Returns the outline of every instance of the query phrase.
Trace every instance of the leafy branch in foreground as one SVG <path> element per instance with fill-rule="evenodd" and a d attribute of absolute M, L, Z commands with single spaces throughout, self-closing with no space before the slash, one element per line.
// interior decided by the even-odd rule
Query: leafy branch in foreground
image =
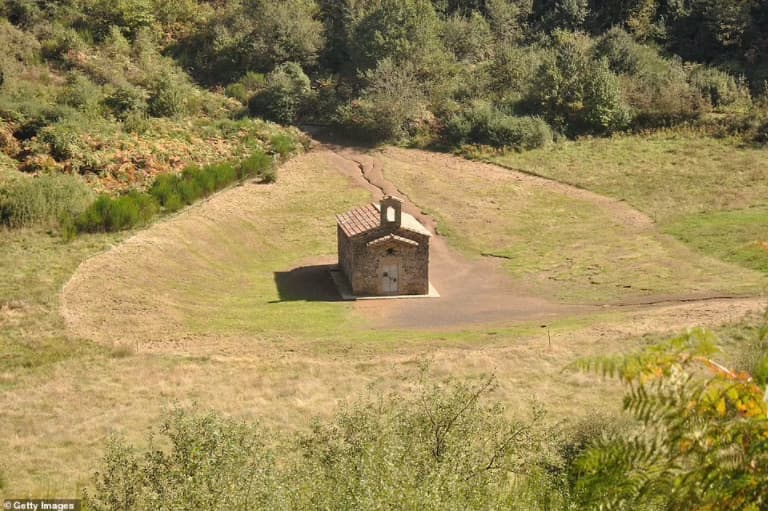
<path fill-rule="evenodd" d="M 574 367 L 620 378 L 629 388 L 623 408 L 644 426 L 632 435 L 609 435 L 597 441 L 581 455 L 577 462 L 580 471 L 576 491 L 578 497 L 586 506 L 607 510 L 656 508 L 674 510 L 710 510 L 721 509 L 755 511 L 768 506 L 768 411 L 763 382 L 747 373 L 730 370 L 713 360 L 717 340 L 713 333 L 694 328 L 681 336 L 633 356 L 618 358 L 603 358 L 580 361 Z M 768 330 L 764 328 L 759 335 L 762 343 Z"/>

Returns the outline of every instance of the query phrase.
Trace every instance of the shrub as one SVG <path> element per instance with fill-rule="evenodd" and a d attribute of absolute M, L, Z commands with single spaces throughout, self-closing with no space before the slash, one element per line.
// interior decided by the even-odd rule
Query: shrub
<path fill-rule="evenodd" d="M 249 93 L 245 86 L 241 83 L 237 82 L 230 84 L 226 87 L 224 92 L 226 96 L 232 98 L 236 99 L 245 105 L 247 104 L 250 97 Z"/>
<path fill-rule="evenodd" d="M 231 183 L 237 178 L 237 172 L 234 166 L 228 163 L 219 163 L 207 167 L 207 170 L 211 176 L 214 184 L 214 190 L 219 190 Z"/>
<path fill-rule="evenodd" d="M 204 194 L 198 183 L 193 180 L 181 179 L 179 183 L 178 192 L 179 190 L 179 196 L 184 203 L 188 205 L 203 197 Z"/>
<path fill-rule="evenodd" d="M 79 50 L 85 45 L 75 29 L 55 24 L 49 29 L 48 34 L 44 34 L 41 38 L 41 53 L 46 59 L 57 60 L 64 60 L 68 52 Z"/>
<path fill-rule="evenodd" d="M 428 125 L 431 118 L 426 97 L 423 90 L 423 85 L 414 66 L 408 63 L 398 64 L 388 58 L 379 62 L 376 68 L 367 71 L 360 76 L 367 84 L 358 98 L 338 108 L 337 118 L 341 125 L 346 128 L 351 136 L 378 141 L 388 141 L 401 139 L 416 134 L 422 126 Z"/>
<path fill-rule="evenodd" d="M 274 459 L 264 440 L 266 436 L 256 426 L 221 417 L 213 413 L 204 415 L 174 410 L 167 414 L 159 429 L 161 439 L 160 446 L 153 442 L 146 454 L 140 455 L 122 441 L 112 438 L 108 444 L 101 471 L 97 474 L 93 494 L 84 493 L 87 508 L 95 511 L 119 509 L 197 509 L 220 510 L 244 507 L 251 509 L 270 509 L 268 503 L 273 496 Z"/>
<path fill-rule="evenodd" d="M 584 89 L 584 107 L 581 117 L 588 130 L 597 133 L 612 133 L 627 128 L 631 120 L 630 110 L 624 103 L 621 93 L 619 79 L 609 68 L 605 60 L 590 64 L 590 68 L 585 78 Z"/>
<path fill-rule="evenodd" d="M 34 178 L 18 180 L 8 185 L 6 189 L 0 189 L 0 223 L 13 228 L 26 227 L 36 225 L 55 225 L 63 218 L 76 216 L 85 211 L 92 199 L 92 192 L 78 177 L 66 175 L 44 175 Z"/>
<path fill-rule="evenodd" d="M 258 426 L 221 417 L 215 413 L 201 414 L 196 411 L 173 410 L 166 415 L 156 436 L 151 437 L 149 448 L 141 453 L 122 441 L 111 439 L 92 488 L 83 493 L 86 506 L 95 511 L 119 509 L 204 509 L 213 511 L 234 509 L 324 509 L 331 510 L 416 509 L 420 510 L 477 509 L 519 509 L 566 509 L 552 501 L 555 496 L 547 493 L 541 502 L 518 502 L 517 483 L 538 474 L 537 482 L 552 487 L 543 469 L 549 451 L 544 442 L 557 432 L 541 425 L 542 411 L 535 407 L 532 418 L 509 419 L 501 406 L 484 402 L 494 383 L 490 378 L 476 383 L 427 386 L 423 383 L 409 395 L 378 396 L 343 406 L 331 421 L 315 422 L 310 433 L 278 443 Z"/>
<path fill-rule="evenodd" d="M 296 140 L 292 136 L 285 134 L 275 134 L 270 139 L 270 144 L 273 151 L 283 157 L 296 150 Z"/>
<path fill-rule="evenodd" d="M 155 198 L 159 205 L 168 210 L 172 211 L 179 210 L 182 203 L 179 193 L 179 185 L 180 177 L 174 174 L 160 174 L 155 179 L 148 193 Z M 174 208 L 168 207 L 172 204 L 180 207 Z"/>
<path fill-rule="evenodd" d="M 92 82 L 88 77 L 78 72 L 73 72 L 68 78 L 67 85 L 63 91 L 59 94 L 58 101 L 88 114 L 93 115 L 99 114 L 102 91 L 101 87 Z"/>
<path fill-rule="evenodd" d="M 635 74 L 639 72 L 643 66 L 643 61 L 647 58 L 646 55 L 650 50 L 637 43 L 632 36 L 621 28 L 615 27 L 611 29 L 600 39 L 595 48 L 596 57 L 606 59 L 610 67 L 614 72 L 619 73 Z"/>
<path fill-rule="evenodd" d="M 253 72 L 249 72 L 237 81 L 228 85 L 225 89 L 225 94 L 229 97 L 236 99 L 245 105 L 247 105 L 250 98 L 257 92 L 263 89 L 266 84 L 266 80 L 264 74 Z"/>
<path fill-rule="evenodd" d="M 147 101 L 148 113 L 155 117 L 173 117 L 187 113 L 189 109 L 188 103 L 192 88 L 184 84 L 180 84 L 173 80 L 166 78 L 162 78 L 156 80 L 150 87 L 149 97 Z"/>
<path fill-rule="evenodd" d="M 478 102 L 467 110 L 454 116 L 449 120 L 444 129 L 444 135 L 447 141 L 454 145 L 469 143 L 485 144 L 497 147 L 510 147 L 520 149 L 530 149 L 544 146 L 552 141 L 552 130 L 542 119 L 535 117 L 516 117 L 505 114 L 488 103 Z"/>
<path fill-rule="evenodd" d="M 216 190 L 216 184 L 214 175 L 210 170 L 210 168 L 203 169 L 199 167 L 194 166 L 183 169 L 182 176 L 182 181 L 194 183 L 195 187 L 199 190 L 199 196 L 206 196 L 212 193 Z"/>
<path fill-rule="evenodd" d="M 264 176 L 267 172 L 268 174 L 273 164 L 271 157 L 262 151 L 256 151 L 248 158 L 240 162 L 237 168 L 237 177 L 241 180 L 255 176 Z"/>
<path fill-rule="evenodd" d="M 225 162 L 202 167 L 187 167 L 180 175 L 168 174 L 162 174 L 157 177 L 150 188 L 149 193 L 165 211 L 171 212 L 179 210 L 185 204 L 190 204 L 223 188 L 235 180 L 257 175 L 263 176 L 271 167 L 271 158 L 261 151 L 257 151 L 236 166 Z"/>
<path fill-rule="evenodd" d="M 85 232 L 114 232 L 132 228 L 139 225 L 148 223 L 157 211 L 158 207 L 154 198 L 150 195 L 134 191 L 132 191 L 115 199 L 105 195 L 100 196 L 86 211 L 77 218 L 76 223 L 78 231 Z"/>
<path fill-rule="evenodd" d="M 542 417 L 540 410 L 535 410 L 532 419 L 507 420 L 501 407 L 486 405 L 483 401 L 495 382 L 489 378 L 476 384 L 455 383 L 446 387 L 424 385 L 409 396 L 394 395 L 344 407 L 329 426 L 316 424 L 311 435 L 302 443 L 313 489 L 303 507 L 309 509 L 376 509 L 381 502 L 390 503 L 393 509 L 507 509 L 512 495 L 512 481 L 533 470 L 542 461 L 544 429 L 537 427 Z"/>
<path fill-rule="evenodd" d="M 741 99 L 749 101 L 749 93 L 745 86 L 738 83 L 734 77 L 722 71 L 704 66 L 697 66 L 691 71 L 689 80 L 694 89 L 700 93 L 713 107 L 718 108 L 732 105 Z"/>
<path fill-rule="evenodd" d="M 288 62 L 279 66 L 267 76 L 266 87 L 252 97 L 249 102 L 249 110 L 252 115 L 260 115 L 270 120 L 285 124 L 294 123 L 300 116 L 311 91 L 310 86 L 310 80 L 299 65 L 293 62 Z"/>
<path fill-rule="evenodd" d="M 631 119 L 629 107 L 625 103 L 619 78 L 610 68 L 609 61 L 605 58 L 596 59 L 591 58 L 588 47 L 589 41 L 573 34 L 557 33 L 551 55 L 544 60 L 535 76 L 528 100 L 540 110 L 547 120 L 556 127 L 572 135 L 587 133 L 605 134 L 624 129 Z"/>
<path fill-rule="evenodd" d="M 128 85 L 118 87 L 104 98 L 103 103 L 118 119 L 125 120 L 130 113 L 137 112 L 145 112 L 147 109 L 147 95 L 145 91 L 136 87 Z"/>

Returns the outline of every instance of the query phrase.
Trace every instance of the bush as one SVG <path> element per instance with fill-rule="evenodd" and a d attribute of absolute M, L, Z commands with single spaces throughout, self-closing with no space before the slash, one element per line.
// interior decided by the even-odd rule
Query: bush
<path fill-rule="evenodd" d="M 78 177 L 66 175 L 44 175 L 34 178 L 18 180 L 8 185 L 5 189 L 0 189 L 0 223 L 12 228 L 27 227 L 35 225 L 57 225 L 63 218 L 77 216 L 87 209 L 92 200 L 92 192 Z"/>
<path fill-rule="evenodd" d="M 207 169 L 210 174 L 214 184 L 214 190 L 218 191 L 234 181 L 237 177 L 237 170 L 232 164 L 226 163 L 210 165 Z"/>
<path fill-rule="evenodd" d="M 367 71 L 360 76 L 367 84 L 358 97 L 347 104 L 340 106 L 337 112 L 337 120 L 348 132 L 350 136 L 378 141 L 389 141 L 402 139 L 415 134 L 424 127 L 428 127 L 432 119 L 423 85 L 414 66 L 408 63 L 399 64 L 389 59 L 379 61 L 376 68 Z"/>
<path fill-rule="evenodd" d="M 507 420 L 501 407 L 486 405 L 483 400 L 494 383 L 491 379 L 474 384 L 455 383 L 446 387 L 424 385 L 409 396 L 393 395 L 345 407 L 330 425 L 315 424 L 312 434 L 302 442 L 313 490 L 302 507 L 308 509 L 377 509 L 383 501 L 393 509 L 508 509 L 513 495 L 513 481 L 536 469 L 546 451 L 543 447 L 544 428 L 538 428 L 542 414 L 535 409 L 532 419 Z"/>
<path fill-rule="evenodd" d="M 538 481 L 552 488 L 542 469 L 549 451 L 544 442 L 557 432 L 541 425 L 542 412 L 535 408 L 531 418 L 508 419 L 502 407 L 484 402 L 494 383 L 490 378 L 474 383 L 427 386 L 423 383 L 409 395 L 378 396 L 343 406 L 331 421 L 315 423 L 308 435 L 286 437 L 284 443 L 268 437 L 258 426 L 195 411 L 172 410 L 161 423 L 157 444 L 153 438 L 144 455 L 114 438 L 109 443 L 92 491 L 83 492 L 87 508 L 95 511 L 119 509 L 204 509 L 214 511 L 236 509 L 316 509 L 337 510 L 410 509 L 417 510 L 508 509 L 520 503 L 519 509 L 561 509 L 553 501 L 554 495 L 546 494 L 547 502 L 520 502 L 516 484 L 534 474 L 544 474 Z"/>
<path fill-rule="evenodd" d="M 158 509 L 202 509 L 209 510 L 252 509 L 274 509 L 278 488 L 274 483 L 274 457 L 266 446 L 265 436 L 259 428 L 253 425 L 224 418 L 212 413 L 204 415 L 174 410 L 167 414 L 160 427 L 161 445 L 152 442 L 146 454 L 140 455 L 119 439 L 113 438 L 108 443 L 101 470 L 96 475 L 93 493 L 84 492 L 85 507 L 94 511 L 111 511 L 117 509 L 151 510 Z"/>
<path fill-rule="evenodd" d="M 183 204 L 179 192 L 179 185 L 180 177 L 174 174 L 161 174 L 156 177 L 149 191 L 150 195 L 153 196 L 160 206 L 169 211 L 175 211 L 181 208 Z"/>
<path fill-rule="evenodd" d="M 226 87 L 224 92 L 227 97 L 233 98 L 239 101 L 246 106 L 250 97 L 249 93 L 245 86 L 242 83 L 236 82 L 231 84 Z"/>
<path fill-rule="evenodd" d="M 271 158 L 261 151 L 256 151 L 252 155 L 235 166 L 230 163 L 222 163 L 214 164 L 204 167 L 187 167 L 180 175 L 168 174 L 162 174 L 157 177 L 150 188 L 149 193 L 165 211 L 172 212 L 179 210 L 185 204 L 190 204 L 223 188 L 238 179 L 242 180 L 257 175 L 262 176 L 262 181 L 271 182 L 274 178 Z M 265 177 L 272 171 L 270 178 Z"/>
<path fill-rule="evenodd" d="M 271 157 L 261 151 L 256 151 L 236 167 L 229 163 L 222 163 L 201 167 L 192 166 L 184 169 L 181 174 L 162 174 L 157 176 L 146 194 L 135 190 L 114 199 L 103 194 L 76 218 L 75 225 L 79 232 L 112 232 L 131 228 L 148 223 L 161 207 L 165 212 L 174 212 L 223 188 L 235 180 L 259 175 L 263 182 L 273 182 L 276 176 Z"/>
<path fill-rule="evenodd" d="M 266 84 L 266 80 L 264 74 L 253 72 L 249 72 L 237 81 L 228 85 L 225 89 L 225 94 L 229 97 L 236 99 L 245 105 L 247 105 L 251 97 L 257 92 L 263 89 Z"/>
<path fill-rule="evenodd" d="M 538 109 L 553 126 L 571 135 L 577 135 L 585 133 L 604 134 L 624 129 L 629 123 L 631 119 L 629 107 L 625 103 L 619 78 L 610 68 L 610 64 L 607 58 L 593 59 L 589 52 L 589 41 L 580 36 L 564 33 L 557 33 L 551 55 L 544 60 L 535 76 L 528 101 Z"/>
<path fill-rule="evenodd" d="M 697 66 L 691 71 L 689 80 L 694 89 L 715 108 L 725 107 L 732 105 L 741 99 L 749 102 L 749 93 L 745 86 L 739 84 L 734 77 L 722 71 L 704 66 Z"/>
<path fill-rule="evenodd" d="M 296 122 L 304 109 L 311 91 L 309 79 L 299 65 L 293 62 L 289 62 L 279 66 L 267 76 L 266 87 L 252 97 L 248 104 L 251 115 L 260 115 L 267 119 L 284 124 L 291 124 Z"/>
<path fill-rule="evenodd" d="M 283 157 L 291 153 L 296 150 L 296 140 L 292 136 L 285 134 L 275 134 L 270 139 L 270 144 L 273 151 Z"/>
<path fill-rule="evenodd" d="M 131 228 L 148 223 L 158 210 L 157 201 L 150 195 L 134 191 L 132 191 L 115 199 L 102 194 L 86 211 L 77 218 L 76 223 L 79 232 L 114 232 Z"/>
<path fill-rule="evenodd" d="M 542 119 L 535 117 L 516 117 L 505 114 L 488 103 L 478 102 L 469 109 L 452 117 L 444 127 L 444 136 L 449 143 L 457 146 L 468 143 L 486 144 L 496 147 L 508 147 L 520 149 L 531 149 L 543 146 L 551 142 L 553 137 L 551 129 Z"/>
<path fill-rule="evenodd" d="M 646 55 L 650 50 L 636 42 L 632 36 L 621 28 L 615 27 L 611 29 L 600 39 L 595 48 L 596 57 L 606 59 L 611 69 L 617 73 L 636 74 L 642 69 L 644 60 L 647 59 Z"/>
<path fill-rule="evenodd" d="M 147 95 L 145 91 L 137 87 L 129 85 L 125 85 L 116 88 L 113 92 L 106 96 L 103 101 L 104 105 L 110 110 L 117 119 L 124 120 L 132 113 L 137 112 L 144 112 L 148 109 L 147 102 Z"/>
<path fill-rule="evenodd" d="M 255 176 L 264 176 L 265 174 L 269 174 L 273 164 L 271 157 L 262 151 L 255 151 L 251 156 L 240 163 L 237 168 L 237 177 L 241 180 Z M 272 178 L 269 182 L 274 181 L 274 172 L 272 172 Z"/>
<path fill-rule="evenodd" d="M 150 87 L 149 97 L 147 103 L 148 113 L 155 117 L 172 117 L 182 115 L 188 112 L 189 108 L 189 97 L 192 92 L 192 88 L 184 84 L 180 84 L 166 78 L 162 78 L 155 81 Z"/>
<path fill-rule="evenodd" d="M 101 107 L 102 88 L 94 83 L 86 76 L 78 72 L 74 72 L 69 76 L 67 85 L 63 91 L 59 94 L 58 101 L 73 108 L 90 115 L 99 115 Z"/>

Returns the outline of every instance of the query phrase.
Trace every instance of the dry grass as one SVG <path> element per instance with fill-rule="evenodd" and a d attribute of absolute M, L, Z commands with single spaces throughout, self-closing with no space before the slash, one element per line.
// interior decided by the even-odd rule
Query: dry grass
<path fill-rule="evenodd" d="M 404 389 L 417 375 L 420 362 L 429 361 L 434 377 L 474 378 L 494 371 L 501 385 L 495 397 L 508 406 L 511 414 L 520 413 L 534 396 L 545 405 L 554 419 L 582 416 L 595 409 L 617 412 L 623 390 L 617 383 L 561 369 L 578 357 L 633 349 L 643 344 L 642 333 L 680 329 L 690 325 L 724 323 L 760 306 L 754 300 L 716 304 L 682 305 L 653 311 L 608 315 L 585 321 L 568 321 L 551 325 L 551 348 L 545 330 L 536 325 L 516 330 L 475 332 L 483 341 L 440 341 L 436 334 L 431 341 L 405 342 L 399 348 L 379 349 L 366 345 L 354 349 L 347 341 L 318 353 L 315 346 L 280 336 L 261 339 L 250 337 L 199 337 L 175 346 L 179 353 L 140 353 L 122 359 L 95 355 L 64 361 L 49 367 L 45 374 L 18 375 L 13 387 L 0 394 L 0 406 L 5 411 L 0 427 L 0 451 L 7 454 L 4 461 L 15 468 L 7 477 L 14 494 L 45 491 L 60 495 L 73 494 L 76 485 L 86 484 L 107 436 L 119 432 L 140 445 L 165 406 L 175 402 L 183 404 L 197 403 L 236 416 L 259 419 L 268 426 L 288 432 L 308 427 L 311 416 L 328 416 L 341 400 L 353 398 L 368 388 L 380 393 Z"/>

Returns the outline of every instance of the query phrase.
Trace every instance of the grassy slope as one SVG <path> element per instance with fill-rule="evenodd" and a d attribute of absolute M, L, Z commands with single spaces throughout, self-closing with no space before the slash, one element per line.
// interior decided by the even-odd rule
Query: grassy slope
<path fill-rule="evenodd" d="M 626 201 L 654 218 L 661 229 L 674 235 L 705 253 L 764 272 L 768 264 L 768 251 L 761 250 L 758 242 L 768 240 L 768 217 L 766 211 L 768 192 L 768 150 L 742 147 L 732 140 L 719 140 L 679 130 L 638 137 L 619 137 L 566 142 L 548 148 L 522 153 L 510 153 L 492 159 L 498 163 L 583 187 L 590 190 Z"/>
<path fill-rule="evenodd" d="M 3 371 L 11 371 L 16 368 L 37 368 L 47 364 L 99 350 L 91 343 L 75 342 L 65 336 L 63 321 L 59 314 L 59 291 L 84 258 L 104 250 L 118 236 L 104 236 L 80 238 L 70 243 L 65 243 L 42 232 L 30 230 L 12 231 L 0 230 L 0 266 L 3 270 L 0 282 L 0 366 Z M 0 386 L 4 382 L 0 372 Z"/>
<path fill-rule="evenodd" d="M 658 232 L 652 225 L 633 224 L 617 217 L 614 211 L 583 197 L 567 195 L 556 187 L 526 184 L 492 169 L 452 163 L 449 158 L 441 159 L 437 169 L 431 169 L 412 153 L 391 149 L 383 153 L 385 174 L 418 204 L 440 218 L 440 228 L 455 244 L 471 254 L 488 253 L 507 258 L 505 265 L 512 274 L 526 280 L 543 294 L 578 303 L 589 302 L 603 303 L 619 300 L 638 300 L 645 296 L 695 294 L 699 295 L 759 291 L 767 280 L 758 273 L 697 255 L 675 240 Z"/>

